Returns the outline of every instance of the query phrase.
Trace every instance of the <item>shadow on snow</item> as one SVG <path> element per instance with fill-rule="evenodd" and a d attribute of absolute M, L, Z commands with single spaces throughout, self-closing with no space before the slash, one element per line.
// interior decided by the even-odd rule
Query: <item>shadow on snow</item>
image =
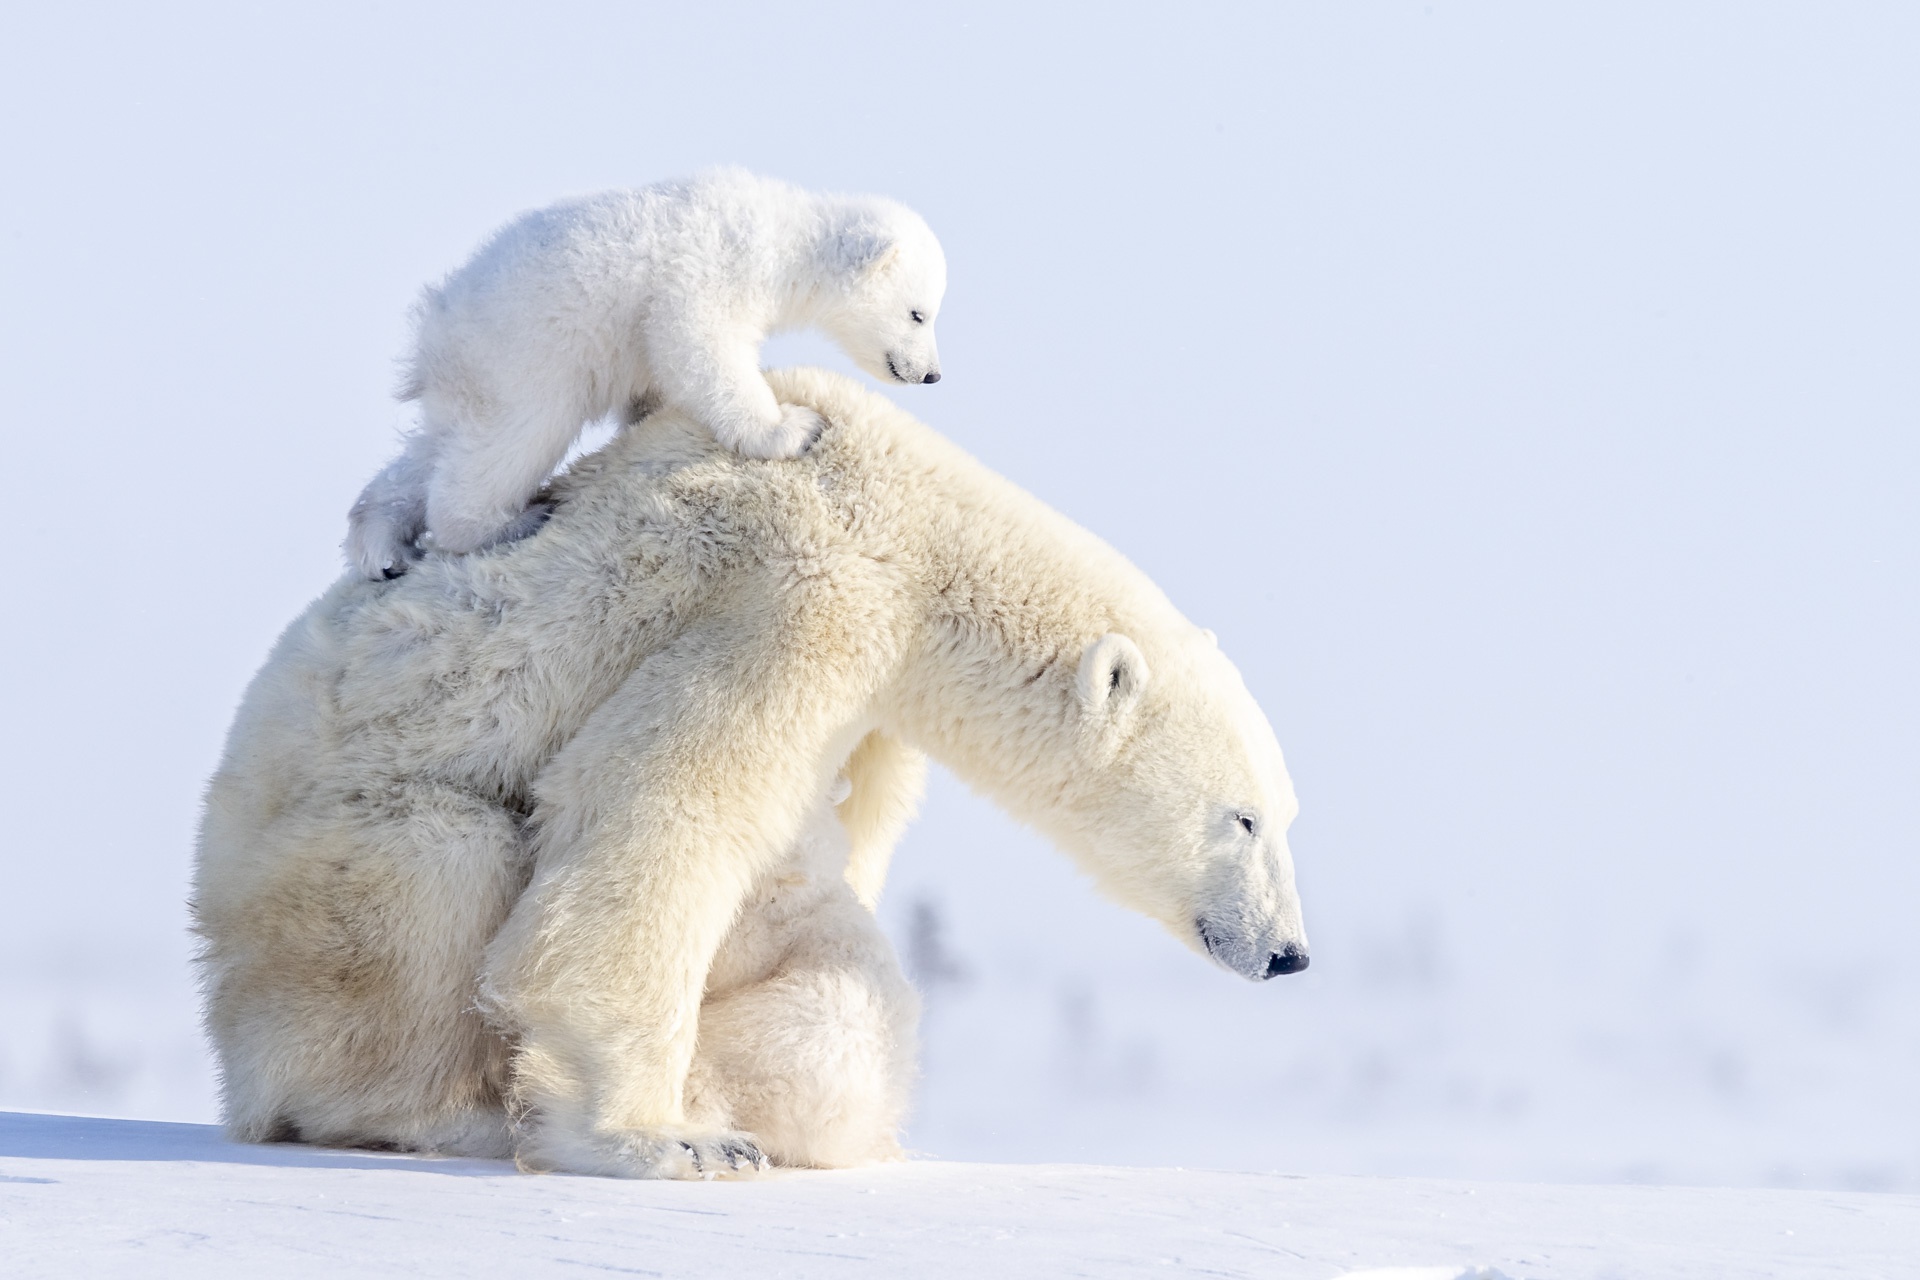
<path fill-rule="evenodd" d="M 515 1166 L 509 1161 L 432 1157 L 413 1154 L 329 1149 L 297 1144 L 246 1144 L 229 1141 L 218 1126 L 27 1113 L 0 1112 L 0 1156 L 49 1160 L 176 1161 L 305 1168 L 353 1168 L 418 1171 L 465 1177 L 515 1175 Z"/>

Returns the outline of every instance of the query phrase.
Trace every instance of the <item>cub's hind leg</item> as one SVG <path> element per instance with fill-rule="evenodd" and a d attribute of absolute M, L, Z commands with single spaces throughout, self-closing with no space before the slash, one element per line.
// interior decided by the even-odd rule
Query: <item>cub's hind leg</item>
<path fill-rule="evenodd" d="M 518 389 L 484 418 L 468 417 L 454 425 L 446 410 L 425 402 L 422 410 L 444 424 L 435 428 L 440 443 L 426 487 L 425 520 L 430 548 L 453 554 L 469 554 L 534 533 L 545 520 L 546 510 L 529 507 L 529 501 L 566 454 L 567 449 L 599 407 L 584 401 L 576 389 L 554 382 L 550 385 Z"/>
<path fill-rule="evenodd" d="M 400 577 L 419 556 L 418 541 L 427 528 L 427 487 L 432 468 L 431 443 L 425 436 L 411 436 L 401 454 L 380 471 L 365 488 L 349 511 L 349 529 L 344 548 L 350 565 L 370 580 Z"/>

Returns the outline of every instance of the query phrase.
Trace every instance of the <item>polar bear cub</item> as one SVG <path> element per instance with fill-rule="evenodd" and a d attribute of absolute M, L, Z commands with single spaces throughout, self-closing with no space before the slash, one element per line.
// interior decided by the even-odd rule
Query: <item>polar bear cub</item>
<path fill-rule="evenodd" d="M 348 560 L 369 578 L 397 577 L 424 544 L 461 554 L 530 533 L 547 515 L 528 503 L 585 425 L 615 412 L 630 423 L 664 402 L 703 421 L 722 445 L 747 457 L 786 458 L 802 454 L 823 426 L 816 412 L 778 403 L 759 367 L 759 347 L 772 332 L 817 324 L 870 375 L 902 383 L 935 383 L 941 378 L 933 328 L 946 288 L 946 265 L 939 242 L 918 214 L 886 198 L 817 194 L 737 169 L 721 169 L 681 182 L 600 193 L 525 214 L 503 227 L 463 266 L 425 293 L 417 309 L 415 341 L 401 397 L 420 402 L 420 424 L 401 454 L 367 486 L 349 513 Z"/>

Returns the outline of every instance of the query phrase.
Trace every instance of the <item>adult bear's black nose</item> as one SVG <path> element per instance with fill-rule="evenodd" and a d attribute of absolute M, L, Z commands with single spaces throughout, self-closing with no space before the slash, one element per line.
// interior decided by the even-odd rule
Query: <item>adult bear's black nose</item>
<path fill-rule="evenodd" d="M 1266 979 L 1303 970 L 1309 966 L 1309 956 L 1304 949 L 1295 944 L 1289 943 L 1283 949 L 1270 955 L 1265 974 Z"/>
<path fill-rule="evenodd" d="M 936 383 L 940 381 L 942 375 L 937 371 L 930 371 L 923 377 L 922 382 L 928 384 Z"/>

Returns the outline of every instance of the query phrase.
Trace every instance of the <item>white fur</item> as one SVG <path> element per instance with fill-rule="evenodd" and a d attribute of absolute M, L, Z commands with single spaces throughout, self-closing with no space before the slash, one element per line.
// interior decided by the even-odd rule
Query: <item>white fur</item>
<path fill-rule="evenodd" d="M 343 579 L 289 628 L 247 693 L 207 799 L 194 899 L 228 1123 L 236 1136 L 516 1153 L 528 1166 L 635 1176 L 691 1176 L 759 1163 L 841 1164 L 891 1153 L 910 1078 L 913 1004 L 869 910 L 918 789 L 922 749 L 1060 841 L 1109 893 L 1245 977 L 1269 977 L 1274 957 L 1306 951 L 1284 831 L 1297 808 L 1277 744 L 1230 662 L 1125 559 L 870 393 L 818 370 L 772 374 L 776 394 L 828 422 L 818 445 L 798 461 L 756 461 L 722 449 L 690 417 L 670 413 L 579 463 L 549 490 L 554 517 L 537 536 L 470 557 L 433 554 L 390 584 Z"/>
<path fill-rule="evenodd" d="M 420 401 L 422 422 L 402 453 L 369 484 L 350 512 L 348 559 L 370 579 L 402 573 L 424 535 L 438 551 L 465 553 L 530 534 L 547 514 L 527 502 L 587 423 L 615 413 L 634 419 L 662 401 L 702 421 L 724 446 L 757 459 L 798 456 L 821 429 L 817 414 L 777 403 L 759 367 L 759 348 L 772 331 L 818 324 L 873 376 L 906 383 L 939 380 L 933 326 L 944 294 L 947 271 L 939 243 L 918 215 L 891 200 L 817 194 L 729 168 L 685 182 L 601 193 L 523 215 L 496 233 L 471 260 L 425 294 L 416 312 L 416 340 L 402 397 Z"/>

